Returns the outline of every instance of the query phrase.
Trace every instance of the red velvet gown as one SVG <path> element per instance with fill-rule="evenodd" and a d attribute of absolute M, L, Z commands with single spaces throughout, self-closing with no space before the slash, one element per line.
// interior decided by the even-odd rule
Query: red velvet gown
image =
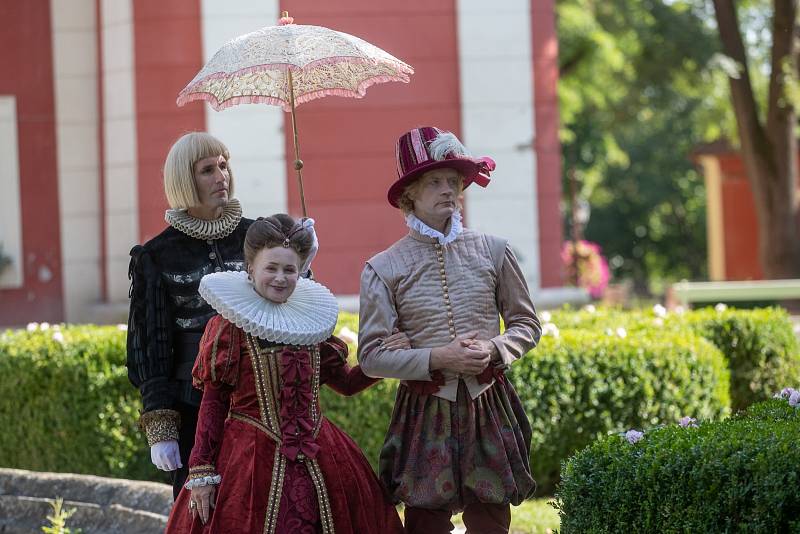
<path fill-rule="evenodd" d="M 376 381 L 365 376 L 358 367 L 350 368 L 346 362 L 347 347 L 340 339 L 332 337 L 316 346 L 266 346 L 220 316 L 215 316 L 207 326 L 193 373 L 196 386 L 204 389 L 194 447 L 189 464 L 191 479 L 220 474 L 222 480 L 216 488 L 216 504 L 206 526 L 188 512 L 190 492 L 184 488 L 176 501 L 167 526 L 167 533 L 219 533 L 232 534 L 275 533 L 400 534 L 402 527 L 398 515 L 363 454 L 350 437 L 321 415 L 318 390 L 324 383 L 343 395 L 352 395 L 372 385 Z"/>

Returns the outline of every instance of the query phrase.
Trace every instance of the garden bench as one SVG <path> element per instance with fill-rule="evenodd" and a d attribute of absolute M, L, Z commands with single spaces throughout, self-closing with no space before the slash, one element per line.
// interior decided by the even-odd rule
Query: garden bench
<path fill-rule="evenodd" d="M 671 297 L 675 303 L 687 307 L 694 302 L 714 302 L 787 300 L 800 299 L 800 279 L 780 280 L 721 281 L 697 282 L 682 281 L 671 286 Z"/>

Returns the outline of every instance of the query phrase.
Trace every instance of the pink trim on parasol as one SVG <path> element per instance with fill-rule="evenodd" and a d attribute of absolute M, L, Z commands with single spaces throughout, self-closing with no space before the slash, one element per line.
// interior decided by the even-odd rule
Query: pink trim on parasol
<path fill-rule="evenodd" d="M 213 93 L 194 91 L 191 86 L 182 91 L 177 100 L 177 105 L 182 106 L 189 102 L 201 100 L 207 101 L 215 111 L 220 111 L 239 104 L 263 103 L 271 105 L 279 106 L 286 112 L 291 112 L 291 105 L 289 101 L 280 98 L 263 95 L 245 95 L 228 98 L 221 102 Z M 326 96 L 335 96 L 355 98 L 363 98 L 366 94 L 366 90 L 374 84 L 395 81 L 408 83 L 407 77 L 381 75 L 362 81 L 355 91 L 347 89 L 322 89 L 300 95 L 295 97 L 295 106 Z"/>

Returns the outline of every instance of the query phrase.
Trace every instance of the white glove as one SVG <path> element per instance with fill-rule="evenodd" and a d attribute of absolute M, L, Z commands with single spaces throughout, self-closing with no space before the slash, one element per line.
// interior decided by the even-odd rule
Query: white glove
<path fill-rule="evenodd" d="M 151 446 L 151 462 L 159 469 L 165 471 L 173 471 L 182 467 L 180 457 L 179 446 L 176 440 L 165 441 L 159 442 Z"/>

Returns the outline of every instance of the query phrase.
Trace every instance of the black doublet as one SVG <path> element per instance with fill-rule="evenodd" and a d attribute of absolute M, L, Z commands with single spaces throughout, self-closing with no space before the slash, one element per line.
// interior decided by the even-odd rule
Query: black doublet
<path fill-rule="evenodd" d="M 199 341 L 207 322 L 216 312 L 203 300 L 198 291 L 200 280 L 204 275 L 217 271 L 236 271 L 244 269 L 243 250 L 245 234 L 253 220 L 242 218 L 233 232 L 225 238 L 209 241 L 190 237 L 171 226 L 145 244 L 132 247 L 129 271 L 131 304 L 128 325 L 127 364 L 129 380 L 141 391 L 144 412 L 162 409 L 173 409 L 178 401 L 199 407 L 201 393 L 191 386 L 191 370 L 197 353 Z"/>

